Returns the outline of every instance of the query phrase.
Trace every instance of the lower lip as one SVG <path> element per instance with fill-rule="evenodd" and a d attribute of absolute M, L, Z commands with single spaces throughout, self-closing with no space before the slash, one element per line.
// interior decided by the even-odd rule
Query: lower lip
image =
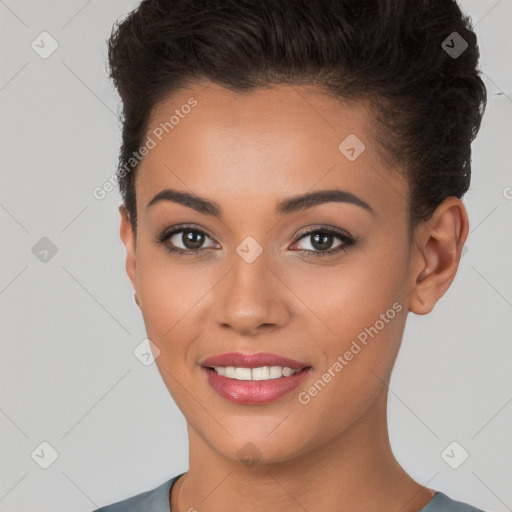
<path fill-rule="evenodd" d="M 230 401 L 238 404 L 253 405 L 270 403 L 286 395 L 302 383 L 309 375 L 311 368 L 310 366 L 291 376 L 261 381 L 238 380 L 219 375 L 215 370 L 206 367 L 202 367 L 203 372 L 206 376 L 208 382 L 213 389 L 222 397 Z"/>

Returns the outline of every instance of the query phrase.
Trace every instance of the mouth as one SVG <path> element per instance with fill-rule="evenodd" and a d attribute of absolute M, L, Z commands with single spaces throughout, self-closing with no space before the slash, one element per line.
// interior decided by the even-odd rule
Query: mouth
<path fill-rule="evenodd" d="M 311 368 L 311 366 L 306 366 L 299 369 L 293 369 L 287 366 L 272 366 L 250 367 L 221 366 L 217 367 L 210 367 L 202 366 L 207 370 L 213 371 L 219 375 L 230 379 L 242 381 L 265 381 L 282 378 L 287 378 Z"/>
<path fill-rule="evenodd" d="M 267 352 L 263 352 L 252 354 L 247 354 L 240 352 L 231 352 L 208 357 L 200 362 L 201 366 L 213 369 L 217 371 L 221 368 L 228 372 L 227 375 L 231 378 L 238 378 L 241 380 L 249 380 L 244 377 L 249 374 L 244 371 L 238 371 L 239 378 L 231 374 L 232 370 L 228 369 L 233 367 L 237 370 L 256 369 L 257 379 L 263 371 L 265 375 L 266 370 L 260 370 L 263 368 L 274 368 L 271 374 L 277 376 L 272 378 L 277 378 L 283 376 L 278 374 L 276 368 L 283 369 L 287 368 L 285 376 L 291 375 L 294 371 L 299 371 L 311 365 L 305 362 L 301 362 L 290 358 Z"/>
<path fill-rule="evenodd" d="M 301 369 L 292 370 L 288 367 L 257 367 L 253 368 L 241 367 L 203 367 L 201 369 L 206 381 L 213 390 L 224 399 L 232 403 L 243 405 L 262 405 L 274 402 L 290 393 L 307 379 L 312 370 L 312 366 L 307 366 Z"/>

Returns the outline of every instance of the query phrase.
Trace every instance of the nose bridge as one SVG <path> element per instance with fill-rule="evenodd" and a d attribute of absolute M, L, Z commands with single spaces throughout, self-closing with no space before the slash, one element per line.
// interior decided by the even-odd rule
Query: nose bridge
<path fill-rule="evenodd" d="M 277 278 L 270 269 L 269 252 L 263 249 L 255 240 L 245 239 L 237 248 L 233 256 L 232 266 L 225 278 L 225 282 L 218 289 L 216 299 L 217 323 L 222 326 L 230 326 L 235 330 L 241 333 L 250 334 L 262 326 L 277 326 L 286 321 L 287 313 L 287 308 L 280 290 Z"/>

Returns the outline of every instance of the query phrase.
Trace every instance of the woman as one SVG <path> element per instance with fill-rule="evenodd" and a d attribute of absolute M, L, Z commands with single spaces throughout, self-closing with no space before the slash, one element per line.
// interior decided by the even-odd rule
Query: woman
<path fill-rule="evenodd" d="M 471 144 L 479 129 L 486 102 L 486 90 L 476 68 L 480 54 L 471 24 L 454 1 L 398 0 L 355 2 L 344 0 L 146 0 L 114 29 L 109 45 L 111 75 L 123 101 L 123 136 L 118 177 L 122 197 L 120 234 L 127 253 L 126 267 L 162 379 L 188 422 L 190 469 L 147 492 L 106 507 L 102 511 L 318 511 L 478 511 L 412 479 L 395 459 L 389 443 L 386 418 L 388 386 L 408 314 L 427 315 L 453 282 L 468 232 L 468 217 L 461 199 L 470 184 Z"/>

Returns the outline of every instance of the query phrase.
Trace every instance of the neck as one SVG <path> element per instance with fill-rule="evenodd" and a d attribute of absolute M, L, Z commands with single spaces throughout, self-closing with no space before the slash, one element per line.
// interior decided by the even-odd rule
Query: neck
<path fill-rule="evenodd" d="M 307 510 L 336 510 L 342 512 L 362 512 L 368 510 L 387 510 L 392 508 L 401 512 L 417 512 L 432 499 L 434 492 L 414 481 L 403 469 L 393 455 L 389 441 L 387 427 L 387 388 L 385 388 L 362 416 L 347 429 L 321 445 L 309 450 L 305 447 L 302 454 L 280 462 L 249 465 L 222 456 L 203 440 L 193 428 L 188 427 L 190 461 L 188 473 L 180 479 L 179 501 L 173 502 L 174 490 L 171 498 L 172 512 L 181 512 L 195 509 L 210 512 L 227 512 L 239 510 L 242 502 L 244 511 L 249 512 L 278 508 L 282 512 L 291 512 L 301 508 Z"/>

